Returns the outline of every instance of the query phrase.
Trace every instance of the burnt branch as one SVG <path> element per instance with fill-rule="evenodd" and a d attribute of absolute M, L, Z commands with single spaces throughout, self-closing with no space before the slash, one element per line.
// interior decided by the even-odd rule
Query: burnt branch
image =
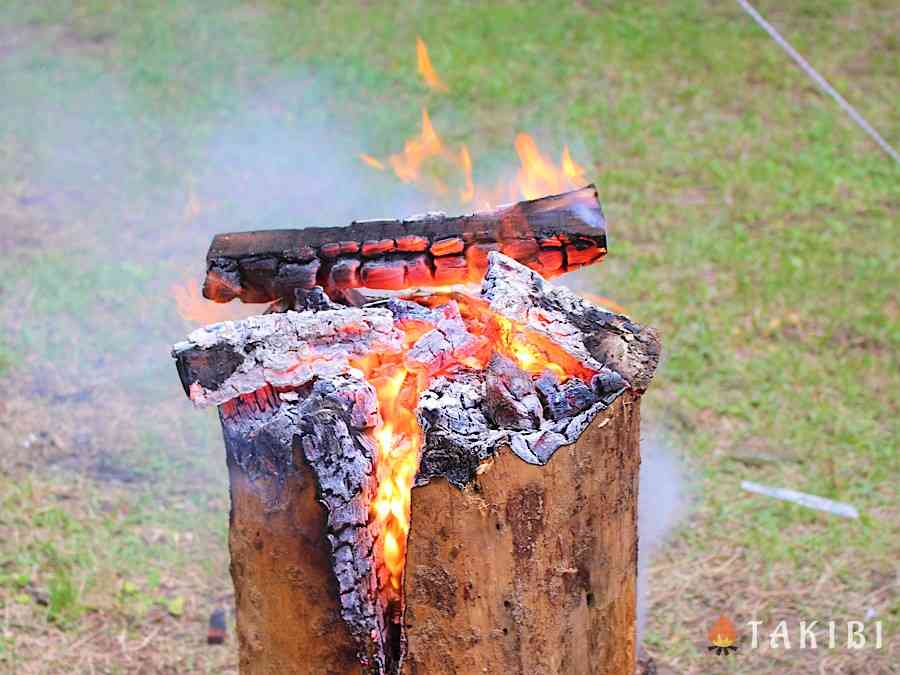
<path fill-rule="evenodd" d="M 606 223 L 593 185 L 578 190 L 467 215 L 451 217 L 437 212 L 409 219 L 358 221 L 344 227 L 257 231 L 223 234 L 215 236 L 207 255 L 207 274 L 203 289 L 204 297 L 222 303 L 237 298 L 250 303 L 270 302 L 283 297 L 293 301 L 296 290 L 322 286 L 332 297 L 339 298 L 343 289 L 360 287 L 391 289 L 438 286 L 480 280 L 487 267 L 487 255 L 498 250 L 549 278 L 598 261 L 606 254 Z"/>
<path fill-rule="evenodd" d="M 313 377 L 335 375 L 345 371 L 350 358 L 364 355 L 372 350 L 387 353 L 400 350 L 402 336 L 394 326 L 392 314 L 387 310 L 374 308 L 362 309 L 346 307 L 336 310 L 273 313 L 237 321 L 228 321 L 201 328 L 191 333 L 186 341 L 173 346 L 173 356 L 186 393 L 196 405 L 219 405 L 241 394 L 251 393 L 267 384 L 277 387 L 296 387 L 310 381 Z"/>

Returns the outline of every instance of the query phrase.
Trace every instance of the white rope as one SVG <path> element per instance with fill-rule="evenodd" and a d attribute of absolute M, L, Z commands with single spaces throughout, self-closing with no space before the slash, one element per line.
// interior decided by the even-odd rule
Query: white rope
<path fill-rule="evenodd" d="M 751 6 L 747 0 L 736 0 L 741 6 L 793 59 L 824 91 L 832 97 L 851 118 L 860 127 L 888 154 L 897 162 L 900 163 L 900 155 L 840 94 L 782 37 L 774 27 L 770 24 Z"/>

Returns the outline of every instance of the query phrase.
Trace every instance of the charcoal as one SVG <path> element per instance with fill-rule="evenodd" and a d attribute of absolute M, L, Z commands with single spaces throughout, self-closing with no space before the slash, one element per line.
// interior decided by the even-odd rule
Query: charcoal
<path fill-rule="evenodd" d="M 609 397 L 619 393 L 626 388 L 627 383 L 623 377 L 617 372 L 605 367 L 601 372 L 597 373 L 592 380 L 592 387 L 597 396 L 605 400 Z"/>
<path fill-rule="evenodd" d="M 530 376 L 509 359 L 496 352 L 491 358 L 485 372 L 485 406 L 487 414 L 493 423 L 498 427 L 517 430 L 531 430 L 539 428 L 543 420 L 542 408 L 533 382 Z"/>
<path fill-rule="evenodd" d="M 501 251 L 543 273 L 556 276 L 572 268 L 602 260 L 606 252 L 605 220 L 593 185 L 577 190 L 466 215 L 450 217 L 438 212 L 401 220 L 358 221 L 346 227 L 312 228 L 217 234 L 207 254 L 207 281 L 204 285 L 204 296 L 219 303 L 238 298 L 246 302 L 270 302 L 292 291 L 291 282 L 311 287 L 312 261 L 330 271 L 321 275 L 329 295 L 349 286 L 392 289 L 453 284 L 480 277 L 487 267 L 489 251 Z M 284 263 L 300 263 L 279 272 Z M 562 255 L 562 240 L 567 241 L 566 256 Z M 355 267 L 343 261 L 354 259 Z"/>
<path fill-rule="evenodd" d="M 321 286 L 315 286 L 309 289 L 301 288 L 295 288 L 293 292 L 294 297 L 294 301 L 292 309 L 296 311 L 319 311 L 340 309 L 340 305 L 334 303 Z"/>

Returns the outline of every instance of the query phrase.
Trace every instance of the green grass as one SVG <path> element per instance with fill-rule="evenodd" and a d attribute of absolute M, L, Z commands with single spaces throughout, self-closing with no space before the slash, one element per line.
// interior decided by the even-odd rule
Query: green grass
<path fill-rule="evenodd" d="M 687 672 L 709 672 L 708 657 L 694 645 L 718 612 L 742 619 L 860 617 L 872 607 L 894 635 L 900 610 L 889 590 L 897 554 L 898 325 L 896 224 L 900 194 L 898 168 L 733 4 L 686 0 L 674 3 L 418 3 L 410 5 L 205 2 L 132 3 L 76 0 L 46 3 L 8 3 L 0 12 L 0 40 L 23 35 L 0 72 L 6 96 L 0 103 L 0 228 L 37 232 L 38 243 L 12 238 L 17 255 L 1 258 L 0 319 L 8 329 L 0 359 L 23 364 L 6 376 L 20 385 L 35 366 L 64 392 L 78 389 L 69 373 L 100 388 L 117 402 L 90 429 L 122 453 L 119 461 L 164 487 L 189 474 L 193 485 L 223 481 L 213 422 L 184 408 L 164 349 L 189 327 L 175 316 L 167 286 L 198 273 L 211 231 L 348 217 L 330 203 L 347 176 L 354 217 L 379 216 L 385 209 L 460 208 L 406 188 L 354 162 L 358 151 L 385 157 L 417 131 L 422 105 L 447 143 L 470 145 L 477 179 L 487 182 L 517 165 L 512 143 L 516 131 L 532 131 L 555 157 L 566 141 L 597 183 L 611 224 L 611 254 L 589 283 L 662 332 L 666 356 L 646 403 L 645 423 L 671 427 L 688 464 L 697 496 L 689 524 L 660 557 L 666 579 L 654 580 L 648 642 L 658 660 Z M 898 17 L 892 2 L 757 2 L 758 7 L 896 147 L 898 138 Z M 42 569 L 58 617 L 75 624 L 92 559 L 74 562 L 27 549 L 27 570 Z M 781 485 L 851 502 L 864 513 L 860 521 L 845 521 L 740 492 L 741 478 Z M 745 653 L 735 667 L 758 672 L 812 671 L 824 656 L 794 652 L 788 662 Z M 414 36 L 422 34 L 449 93 L 428 92 L 415 71 Z M 57 515 L 44 515 L 52 540 L 90 542 L 96 537 Z M 287 197 L 320 167 L 329 177 L 310 204 L 298 210 Z M 890 672 L 886 655 L 865 654 L 866 664 L 842 654 L 862 672 Z M 195 222 L 184 218 L 186 195 L 194 188 L 207 209 Z M 62 408 L 76 426 L 99 415 L 88 404 Z M 110 551 L 110 565 L 140 553 L 141 541 Z M 15 639 L 3 633 L 0 654 L 16 653 Z M 51 201 L 24 207 L 20 198 L 47 195 Z M 186 563 L 161 558 L 158 573 Z M 775 458 L 748 466 L 743 454 Z M 98 381 L 111 371 L 123 374 L 110 384 Z"/>

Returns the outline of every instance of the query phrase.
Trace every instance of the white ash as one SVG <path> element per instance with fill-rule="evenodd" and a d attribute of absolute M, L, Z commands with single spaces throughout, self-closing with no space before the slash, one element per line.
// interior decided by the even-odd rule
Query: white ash
<path fill-rule="evenodd" d="M 212 387 L 190 385 L 190 399 L 199 407 L 219 405 L 239 395 L 254 392 L 267 384 L 280 388 L 300 387 L 315 378 L 333 378 L 351 371 L 348 360 L 375 351 L 385 353 L 398 353 L 402 346 L 402 333 L 394 326 L 393 315 L 383 308 L 342 308 L 338 310 L 275 313 L 214 324 L 193 331 L 184 342 L 176 344 L 173 349 L 174 357 L 191 350 L 228 350 L 240 359 L 240 364 L 225 380 Z"/>
<path fill-rule="evenodd" d="M 517 323 L 525 337 L 551 343 L 575 363 L 588 382 L 574 377 L 563 383 L 549 371 L 536 375 L 526 373 L 508 358 L 494 352 L 483 371 L 467 367 L 467 357 L 489 347 L 486 337 L 469 332 L 454 300 L 429 308 L 409 299 L 387 299 L 370 306 L 282 313 L 213 325 L 193 332 L 186 342 L 176 345 L 174 353 L 193 402 L 199 406 L 217 405 L 267 385 L 293 398 L 301 387 L 315 381 L 329 381 L 342 388 L 343 395 L 354 401 L 351 423 L 358 429 L 372 428 L 378 421 L 375 390 L 360 379 L 363 374 L 352 366 L 352 360 L 374 352 L 396 355 L 402 351 L 404 330 L 416 325 L 423 334 L 404 356 L 406 367 L 427 377 L 440 373 L 421 394 L 416 411 L 425 438 L 417 484 L 441 475 L 460 487 L 473 479 L 479 463 L 505 445 L 526 462 L 544 465 L 559 447 L 575 442 L 597 413 L 609 406 L 626 387 L 635 385 L 622 370 L 635 372 L 631 362 L 655 363 L 654 341 L 641 338 L 643 329 L 622 316 L 603 311 L 566 289 L 552 286 L 530 269 L 495 251 L 491 256 L 479 298 L 456 295 Z"/>

